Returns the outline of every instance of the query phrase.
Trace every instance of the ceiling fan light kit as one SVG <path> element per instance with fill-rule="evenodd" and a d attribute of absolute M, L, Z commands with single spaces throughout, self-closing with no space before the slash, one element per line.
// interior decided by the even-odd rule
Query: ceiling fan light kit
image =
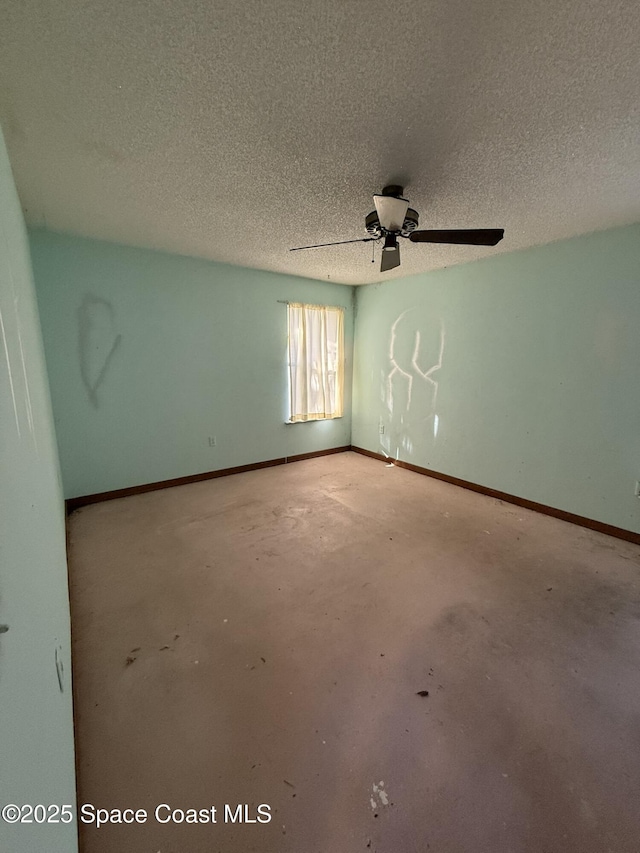
<path fill-rule="evenodd" d="M 375 209 L 365 217 L 365 229 L 370 236 L 365 238 L 292 248 L 291 251 L 350 243 L 379 241 L 384 238 L 380 272 L 386 272 L 400 265 L 400 250 L 397 238 L 409 239 L 413 243 L 443 243 L 461 245 L 495 246 L 504 236 L 504 229 L 417 230 L 419 215 L 415 210 L 409 207 L 409 201 L 402 197 L 403 187 L 396 185 L 385 186 L 381 194 L 373 195 Z"/>
<path fill-rule="evenodd" d="M 386 195 L 384 193 L 381 195 L 374 195 L 373 197 L 380 224 L 387 232 L 399 232 L 401 231 L 409 204 L 408 200 L 396 196 Z"/>

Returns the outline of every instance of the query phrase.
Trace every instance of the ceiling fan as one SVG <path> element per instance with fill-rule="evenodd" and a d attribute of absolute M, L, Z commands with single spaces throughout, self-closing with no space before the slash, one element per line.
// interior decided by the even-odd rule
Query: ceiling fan
<path fill-rule="evenodd" d="M 370 237 L 294 248 L 290 251 L 361 242 L 376 242 L 384 239 L 380 271 L 385 272 L 400 266 L 400 249 L 397 238 L 404 238 L 416 243 L 442 243 L 468 245 L 495 246 L 504 236 L 504 229 L 416 230 L 419 218 L 418 213 L 409 206 L 409 201 L 402 197 L 403 187 L 396 185 L 389 185 L 384 188 L 381 194 L 373 196 L 376 209 L 365 217 L 365 227 Z"/>

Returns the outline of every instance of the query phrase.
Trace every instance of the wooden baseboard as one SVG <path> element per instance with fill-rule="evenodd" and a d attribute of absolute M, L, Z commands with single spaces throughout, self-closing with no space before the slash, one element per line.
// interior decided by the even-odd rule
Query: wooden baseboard
<path fill-rule="evenodd" d="M 556 508 L 503 492 L 400 460 L 390 459 L 382 454 L 351 445 L 350 450 L 387 463 L 391 461 L 396 466 L 424 475 L 491 497 L 575 524 L 611 536 L 638 544 L 640 544 L 640 534 Z"/>
<path fill-rule="evenodd" d="M 81 507 L 95 503 L 144 493 L 260 469 L 348 451 L 352 451 L 380 461 L 388 462 L 389 458 L 379 453 L 351 445 L 284 457 L 157 482 L 67 499 L 65 503 L 67 515 Z M 393 459 L 393 465 L 424 475 L 494 498 L 636 544 L 640 544 L 640 534 L 566 511 L 484 486 L 410 463 Z"/>
<path fill-rule="evenodd" d="M 70 498 L 65 501 L 67 515 L 81 507 L 96 503 L 140 494 L 144 493 L 232 475 L 328 455 L 344 452 L 351 450 L 351 446 L 344 446 L 278 458 L 255 463 L 207 472 L 115 490 Z"/>

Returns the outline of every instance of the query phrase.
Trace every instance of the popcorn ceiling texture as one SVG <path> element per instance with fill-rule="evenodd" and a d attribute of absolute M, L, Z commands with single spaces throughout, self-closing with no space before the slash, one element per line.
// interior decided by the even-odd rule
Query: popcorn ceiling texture
<path fill-rule="evenodd" d="M 118 242 L 208 258 L 239 265 L 352 284 L 386 280 L 640 220 L 640 7 L 636 0 L 530 0 L 395 2 L 328 0 L 323 3 L 179 0 L 108 0 L 2 0 L 0 40 L 0 114 L 27 223 Z M 382 275 L 369 243 L 290 253 L 289 247 L 365 236 L 364 217 L 373 207 L 372 195 L 388 183 L 402 183 L 423 228 L 505 227 L 507 236 L 495 249 L 401 244 L 402 267 Z"/>

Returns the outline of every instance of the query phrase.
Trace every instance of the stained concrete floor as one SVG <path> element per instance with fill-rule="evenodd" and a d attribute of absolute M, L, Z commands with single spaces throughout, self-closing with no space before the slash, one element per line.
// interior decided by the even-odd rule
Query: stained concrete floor
<path fill-rule="evenodd" d="M 82 853 L 352 853 L 503 853 L 638 853 L 640 838 L 640 548 L 349 452 L 100 504 L 77 511 L 70 520 L 72 616 L 80 803 L 106 808 L 144 808 L 150 814 L 146 824 L 81 826 Z M 158 803 L 185 810 L 218 808 L 216 824 L 158 824 L 152 814 Z M 224 804 L 248 804 L 251 818 L 258 804 L 269 804 L 273 818 L 269 824 L 224 824 Z"/>

